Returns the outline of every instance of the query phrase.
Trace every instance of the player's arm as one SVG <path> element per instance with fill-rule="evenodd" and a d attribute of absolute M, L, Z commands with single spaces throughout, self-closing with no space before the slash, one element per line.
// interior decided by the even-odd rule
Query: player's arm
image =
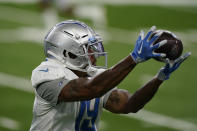
<path fill-rule="evenodd" d="M 160 32 L 154 36 L 154 37 L 149 40 L 149 39 L 151 35 L 155 29 L 155 27 L 153 27 L 147 34 L 145 38 L 143 32 L 141 32 L 136 43 L 134 50 L 131 54 L 114 66 L 100 74 L 91 79 L 85 78 L 80 78 L 72 80 L 63 88 L 59 96 L 59 101 L 75 101 L 91 99 L 93 98 L 100 97 L 120 83 L 136 65 L 136 64 L 147 60 L 153 57 L 159 57 L 166 56 L 163 54 L 158 54 L 154 53 L 154 50 L 166 43 L 166 41 L 163 41 L 153 46 L 152 43 L 154 43 L 161 33 L 162 32 Z"/>
<path fill-rule="evenodd" d="M 176 70 L 184 60 L 186 60 L 191 54 L 192 53 L 187 53 L 182 56 L 174 61 L 170 63 L 168 59 L 167 61 L 168 61 L 165 67 L 161 68 L 161 69 L 155 78 L 154 78 L 146 84 L 141 88 L 139 89 L 132 95 L 127 91 L 125 90 L 121 90 L 119 89 L 112 91 L 106 103 L 105 108 L 110 111 L 116 113 L 131 113 L 129 112 L 135 113 L 144 107 L 146 103 L 148 103 L 155 94 L 162 83 L 164 81 L 168 79 L 169 79 L 170 74 Z"/>
<path fill-rule="evenodd" d="M 68 101 L 84 100 L 100 97 L 113 88 L 119 84 L 127 75 L 136 65 L 136 64 L 130 55 L 128 56 L 117 64 L 111 68 L 105 71 L 91 79 L 89 79 L 86 77 L 81 77 L 77 79 L 71 80 L 62 90 L 59 96 L 59 100 Z"/>
<path fill-rule="evenodd" d="M 143 108 L 146 103 L 148 103 L 155 94 L 157 91 L 159 87 L 162 83 L 162 81 L 156 78 L 154 78 L 146 84 L 141 88 L 137 90 L 134 94 L 131 94 L 126 90 L 119 89 L 112 91 L 106 103 L 105 108 L 110 111 L 114 113 L 131 113 L 129 112 L 135 113 L 141 109 L 142 108 Z"/>

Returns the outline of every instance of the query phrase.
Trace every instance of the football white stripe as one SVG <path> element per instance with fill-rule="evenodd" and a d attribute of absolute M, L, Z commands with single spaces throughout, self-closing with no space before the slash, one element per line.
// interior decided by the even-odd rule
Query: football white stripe
<path fill-rule="evenodd" d="M 149 111 L 143 110 L 139 111 L 137 114 L 133 114 L 123 115 L 129 117 L 130 117 L 143 121 L 147 123 L 153 124 L 158 126 L 162 126 L 165 127 L 170 128 L 181 131 L 196 131 L 197 129 L 197 125 L 193 123 L 189 122 L 179 119 L 163 115 L 162 115 L 158 113 L 154 113 Z"/>
<path fill-rule="evenodd" d="M 41 44 L 46 33 L 50 29 L 46 28 L 38 28 L 26 27 L 28 28 L 9 29 L 10 30 L 5 29 L 1 29 L 0 31 L 0 35 L 1 43 L 7 43 L 21 41 L 32 41 Z M 105 41 L 114 41 L 125 44 L 135 44 L 134 40 L 136 40 L 139 31 L 133 31 L 115 28 L 105 27 L 106 26 L 96 25 L 97 29 L 96 29 L 103 37 Z M 197 30 L 189 29 L 187 31 L 181 32 L 174 32 L 175 34 L 181 38 L 185 46 L 192 47 L 191 43 L 195 43 L 197 42 L 197 38 L 195 34 L 197 34 Z M 0 6 L 0 8 L 1 12 L 10 12 L 11 14 L 15 14 L 15 12 L 21 12 L 16 14 L 20 14 L 24 18 L 29 18 L 30 15 L 33 18 L 38 18 L 35 16 L 39 15 L 37 16 L 41 15 L 34 12 L 28 11 L 21 9 L 10 7 L 4 6 Z M 0 17 L 2 14 L 2 19 L 19 23 L 24 24 L 23 20 L 14 19 L 10 19 L 10 15 L 9 18 L 1 13 L 0 13 Z M 55 13 L 51 13 L 54 15 L 51 17 L 47 17 L 45 21 L 46 26 L 47 27 L 53 23 L 47 23 L 46 21 L 57 21 L 56 18 L 57 18 Z M 197 56 L 197 54 L 192 53 L 192 56 Z M 22 13 L 22 12 L 26 12 L 27 13 Z M 45 16 L 44 19 L 46 18 Z M 103 42 L 106 43 L 108 42 Z"/>
<path fill-rule="evenodd" d="M 16 121 L 12 119 L 5 117 L 0 116 L 0 127 L 1 127 L 12 130 L 17 130 L 21 127 L 20 126 L 19 122 Z"/>
<path fill-rule="evenodd" d="M 42 18 L 40 14 L 36 12 L 30 11 L 24 9 L 20 9 L 15 7 L 11 7 L 3 5 L 0 5 L 0 18 L 7 21 L 14 22 L 22 24 L 26 24 L 24 25 L 29 24 L 34 25 L 35 23 L 35 19 L 38 20 Z"/>
<path fill-rule="evenodd" d="M 20 77 L 14 76 L 15 75 L 11 75 L 4 73 L 0 72 L 0 85 L 5 86 L 6 86 L 20 90 L 27 92 L 33 93 L 31 92 L 33 92 L 33 88 L 31 84 L 30 80 Z"/>

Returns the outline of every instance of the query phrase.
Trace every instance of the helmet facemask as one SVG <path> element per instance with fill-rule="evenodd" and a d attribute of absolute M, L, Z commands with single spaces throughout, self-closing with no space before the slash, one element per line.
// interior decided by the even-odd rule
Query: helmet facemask
<path fill-rule="evenodd" d="M 84 51 L 84 54 L 83 55 L 79 54 L 75 54 L 78 58 L 82 58 L 86 59 L 87 63 L 82 69 L 82 70 L 86 70 L 91 67 L 98 68 L 107 68 L 107 52 L 104 51 L 104 47 L 103 46 L 102 41 L 94 37 L 91 37 L 88 41 L 88 42 L 81 45 Z"/>
<path fill-rule="evenodd" d="M 89 65 L 96 68 L 107 68 L 107 52 L 104 51 L 104 48 L 101 41 L 97 41 L 93 42 L 89 42 L 87 46 L 88 57 L 89 61 Z"/>

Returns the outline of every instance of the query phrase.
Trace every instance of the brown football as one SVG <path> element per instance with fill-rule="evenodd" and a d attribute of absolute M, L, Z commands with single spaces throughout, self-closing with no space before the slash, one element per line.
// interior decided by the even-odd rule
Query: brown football
<path fill-rule="evenodd" d="M 167 40 L 167 43 L 164 45 L 155 50 L 156 53 L 165 53 L 166 55 L 166 57 L 162 59 L 163 58 L 155 58 L 155 59 L 160 61 L 164 61 L 165 58 L 169 58 L 170 60 L 174 60 L 181 56 L 183 49 L 183 45 L 181 40 L 177 38 L 174 34 L 169 32 L 170 31 L 164 31 L 162 34 L 153 44 L 155 44 L 163 40 Z M 154 36 L 157 32 L 157 31 L 151 35 Z"/>

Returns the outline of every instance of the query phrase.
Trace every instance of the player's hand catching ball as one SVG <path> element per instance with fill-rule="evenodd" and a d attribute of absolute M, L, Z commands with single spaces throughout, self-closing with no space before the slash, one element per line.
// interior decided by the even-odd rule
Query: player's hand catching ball
<path fill-rule="evenodd" d="M 166 65 L 162 68 L 160 70 L 158 74 L 157 73 L 157 77 L 158 79 L 163 81 L 169 79 L 171 73 L 175 71 L 181 64 L 183 62 L 191 55 L 191 52 L 188 52 L 186 53 L 175 60 L 174 61 L 170 61 L 167 57 L 166 61 Z"/>
<path fill-rule="evenodd" d="M 156 26 L 153 26 L 144 38 L 144 33 L 145 32 L 141 31 L 139 36 L 136 42 L 135 48 L 134 49 L 131 54 L 131 56 L 135 62 L 136 63 L 144 62 L 145 61 L 151 58 L 160 57 L 165 57 L 166 55 L 167 54 L 159 53 L 158 53 L 153 52 L 161 46 L 167 43 L 167 40 L 164 40 L 154 45 L 153 44 L 163 32 L 161 31 L 156 34 L 150 39 L 150 36 L 152 36 L 152 33 L 156 30 Z"/>

